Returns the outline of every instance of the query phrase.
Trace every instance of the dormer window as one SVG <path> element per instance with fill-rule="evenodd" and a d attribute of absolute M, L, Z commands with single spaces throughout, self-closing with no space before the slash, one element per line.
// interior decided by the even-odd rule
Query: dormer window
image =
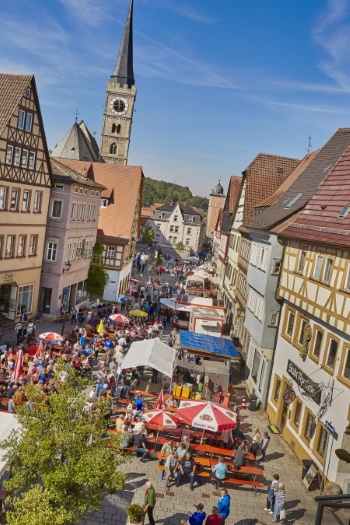
<path fill-rule="evenodd" d="M 302 193 L 299 193 L 296 195 L 285 204 L 285 208 L 290 208 L 302 195 Z"/>
<path fill-rule="evenodd" d="M 159 213 L 158 217 L 159 219 L 163 219 L 163 213 Z"/>
<path fill-rule="evenodd" d="M 189 221 L 189 223 L 193 223 L 194 221 L 194 217 L 192 216 L 190 216 Z"/>
<path fill-rule="evenodd" d="M 101 202 L 100 207 L 105 208 L 109 207 L 108 206 L 108 199 L 106 198 L 101 198 Z"/>
<path fill-rule="evenodd" d="M 175 215 L 173 220 L 175 221 L 173 222 L 177 222 L 178 221 L 178 217 L 179 216 Z"/>
<path fill-rule="evenodd" d="M 339 213 L 338 218 L 342 218 L 341 219 L 345 217 L 348 213 L 350 209 L 350 205 L 349 204 L 345 206 L 344 206 Z"/>

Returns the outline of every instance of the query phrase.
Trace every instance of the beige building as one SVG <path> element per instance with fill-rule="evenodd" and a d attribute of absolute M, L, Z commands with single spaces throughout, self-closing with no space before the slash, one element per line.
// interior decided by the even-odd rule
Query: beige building
<path fill-rule="evenodd" d="M 37 310 L 41 270 L 44 248 L 46 226 L 52 181 L 52 177 L 47 146 L 34 76 L 0 74 L 0 261 L 0 315 L 8 319 L 15 320 L 26 309 L 29 316 L 36 315 Z"/>

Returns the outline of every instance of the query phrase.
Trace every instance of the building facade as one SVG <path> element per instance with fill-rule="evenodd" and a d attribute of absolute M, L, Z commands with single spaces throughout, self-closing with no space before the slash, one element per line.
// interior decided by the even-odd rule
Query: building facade
<path fill-rule="evenodd" d="M 208 211 L 207 216 L 207 220 L 206 235 L 209 239 L 214 237 L 215 229 L 218 219 L 220 211 L 224 208 L 225 202 L 225 198 L 224 189 L 219 181 L 217 185 L 213 189 L 209 197 Z"/>
<path fill-rule="evenodd" d="M 205 235 L 205 223 L 201 214 L 194 208 L 184 204 L 177 203 L 173 204 L 165 204 L 156 209 L 153 213 L 152 219 L 147 222 L 153 228 L 155 235 L 155 241 L 160 245 L 171 245 L 175 246 L 179 243 L 183 244 L 185 248 L 191 250 L 195 253 L 200 252 Z"/>
<path fill-rule="evenodd" d="M 131 0 L 128 14 L 115 67 L 106 88 L 106 96 L 102 128 L 100 152 L 102 157 L 105 162 L 115 164 L 128 164 L 128 153 L 130 141 L 133 114 L 136 97 L 136 88 L 133 67 L 133 0 Z"/>
<path fill-rule="evenodd" d="M 52 159 L 52 167 L 54 184 L 51 192 L 47 225 L 42 270 L 39 310 L 45 315 L 55 316 L 60 314 L 62 308 L 70 312 L 73 306 L 78 308 L 88 299 L 87 288 L 87 278 L 92 256 L 92 251 L 96 241 L 101 198 L 102 193 L 106 188 L 87 177 L 85 177 L 62 164 L 58 160 Z"/>
<path fill-rule="evenodd" d="M 25 309 L 30 317 L 35 315 L 37 310 L 47 217 L 52 183 L 52 176 L 50 162 L 34 76 L 27 76 L 0 74 L 0 224 L 0 315 L 8 319 L 16 320 Z"/>

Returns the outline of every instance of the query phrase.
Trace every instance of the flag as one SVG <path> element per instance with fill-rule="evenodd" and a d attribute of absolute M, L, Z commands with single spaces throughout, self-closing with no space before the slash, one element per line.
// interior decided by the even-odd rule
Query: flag
<path fill-rule="evenodd" d="M 159 394 L 159 396 L 156 405 L 156 409 L 164 409 L 164 396 L 163 389 L 162 389 Z"/>
<path fill-rule="evenodd" d="M 39 357 L 44 357 L 44 351 L 43 340 L 41 339 L 36 351 L 36 357 L 41 358 Z"/>
<path fill-rule="evenodd" d="M 18 381 L 22 375 L 23 371 L 23 351 L 21 350 L 17 351 L 16 360 L 14 368 L 12 377 L 13 381 Z"/>
<path fill-rule="evenodd" d="M 104 333 L 105 330 L 103 321 L 102 318 L 97 328 L 97 333 L 101 334 L 100 335 Z"/>

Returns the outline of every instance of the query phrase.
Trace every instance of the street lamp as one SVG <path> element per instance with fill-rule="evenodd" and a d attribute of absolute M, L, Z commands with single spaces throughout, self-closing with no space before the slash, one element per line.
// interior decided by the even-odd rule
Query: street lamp
<path fill-rule="evenodd" d="M 65 262 L 65 268 L 63 268 L 63 273 L 68 272 L 70 270 L 71 266 L 71 262 L 69 260 Z"/>

